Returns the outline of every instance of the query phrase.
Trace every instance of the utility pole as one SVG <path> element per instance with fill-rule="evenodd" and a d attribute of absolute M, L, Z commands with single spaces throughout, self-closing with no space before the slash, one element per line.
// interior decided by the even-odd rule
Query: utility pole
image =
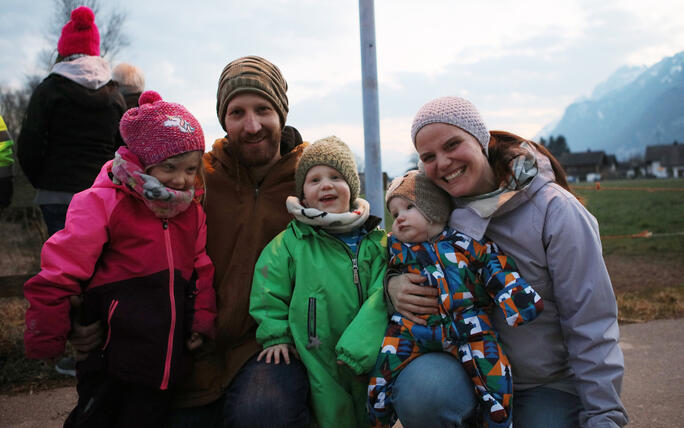
<path fill-rule="evenodd" d="M 374 15 L 374 0 L 359 0 L 360 30 L 362 79 L 364 138 L 365 168 L 365 196 L 371 207 L 371 213 L 383 219 L 380 227 L 384 227 L 384 202 L 383 181 L 380 148 L 378 89 Z"/>

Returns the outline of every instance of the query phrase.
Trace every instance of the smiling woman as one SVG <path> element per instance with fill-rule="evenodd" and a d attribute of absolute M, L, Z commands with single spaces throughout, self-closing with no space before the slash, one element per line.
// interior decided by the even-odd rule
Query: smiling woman
<path fill-rule="evenodd" d="M 469 101 L 456 97 L 445 97 L 430 101 L 419 110 L 413 122 L 412 137 L 429 179 L 450 194 L 454 207 L 449 222 L 451 227 L 479 240 L 486 235 L 518 263 L 519 273 L 543 298 L 544 312 L 532 323 L 511 329 L 500 314 L 494 313 L 492 319 L 512 366 L 515 393 L 513 399 L 513 425 L 528 428 L 594 426 L 619 427 L 627 424 L 627 416 L 619 396 L 624 369 L 622 352 L 619 347 L 616 302 L 602 255 L 597 221 L 568 190 L 564 173 L 554 158 L 540 146 L 510 133 L 488 131 L 476 108 Z M 461 364 L 458 358 L 442 359 L 427 366 L 421 362 L 425 355 L 410 363 L 397 379 L 397 383 L 419 388 L 437 376 L 442 380 L 426 394 L 408 397 L 398 389 L 394 395 L 396 412 L 406 427 L 416 424 L 436 426 L 445 421 L 458 426 L 463 416 L 464 403 L 449 393 L 449 386 L 460 379 L 440 374 L 456 372 L 455 367 Z M 435 313 L 435 290 L 421 285 L 425 278 L 404 274 L 388 280 L 388 295 L 397 312 L 420 325 L 425 323 L 418 316 Z"/>

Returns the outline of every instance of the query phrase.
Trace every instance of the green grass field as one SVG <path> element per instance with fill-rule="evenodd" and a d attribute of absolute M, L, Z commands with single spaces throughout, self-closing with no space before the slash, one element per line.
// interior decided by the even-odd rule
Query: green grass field
<path fill-rule="evenodd" d="M 649 179 L 647 180 L 631 180 L 605 181 L 600 183 L 600 190 L 596 190 L 596 185 L 581 185 L 573 187 L 573 191 L 580 197 L 584 199 L 587 209 L 597 218 L 602 236 L 605 255 L 614 254 L 627 256 L 642 255 L 650 253 L 670 254 L 684 256 L 684 179 L 665 179 L 661 180 Z M 653 233 L 652 238 L 616 238 L 622 236 L 637 234 L 646 231 Z"/>

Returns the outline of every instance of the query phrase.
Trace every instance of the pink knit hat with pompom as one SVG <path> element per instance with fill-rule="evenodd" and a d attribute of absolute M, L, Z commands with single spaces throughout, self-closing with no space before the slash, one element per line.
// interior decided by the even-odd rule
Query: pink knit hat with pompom
<path fill-rule="evenodd" d="M 119 127 L 121 135 L 129 150 L 136 155 L 146 168 L 157 164 L 170 157 L 190 151 L 205 151 L 205 142 L 202 129 L 196 118 L 182 105 L 163 101 L 161 96 L 156 91 L 146 91 L 139 97 L 139 107 L 130 109 L 122 117 Z"/>
<path fill-rule="evenodd" d="M 93 11 L 84 5 L 75 9 L 71 13 L 71 19 L 62 29 L 61 36 L 58 42 L 58 52 L 60 56 L 65 57 L 75 54 L 84 54 L 92 56 L 100 56 L 100 37 L 98 29 L 94 21 L 95 17 Z"/>

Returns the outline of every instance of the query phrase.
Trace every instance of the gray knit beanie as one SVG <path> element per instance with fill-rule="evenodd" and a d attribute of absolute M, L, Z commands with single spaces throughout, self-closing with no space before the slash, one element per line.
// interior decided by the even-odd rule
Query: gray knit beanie
<path fill-rule="evenodd" d="M 360 181 L 353 153 L 345 143 L 336 136 L 330 136 L 316 141 L 305 148 L 299 160 L 295 174 L 295 179 L 296 193 L 301 200 L 303 197 L 303 187 L 307 172 L 313 167 L 319 165 L 326 165 L 335 169 L 343 176 L 350 189 L 350 205 L 358 198 L 360 189 Z"/>
<path fill-rule="evenodd" d="M 217 113 L 219 121 L 225 130 L 224 120 L 228 105 L 231 99 L 241 93 L 250 92 L 264 97 L 272 103 L 281 120 L 281 128 L 284 127 L 289 109 L 286 92 L 288 88 L 287 83 L 277 66 L 267 60 L 257 56 L 247 56 L 235 60 L 226 65 L 221 74 L 218 85 L 217 96 Z"/>
<path fill-rule="evenodd" d="M 469 133 L 478 140 L 484 150 L 485 154 L 488 154 L 488 147 L 490 136 L 488 129 L 475 106 L 469 101 L 455 96 L 438 98 L 430 101 L 421 107 L 415 116 L 411 130 L 411 137 L 415 147 L 416 141 L 416 135 L 422 127 L 431 123 L 444 123 L 453 125 L 458 127 Z"/>
<path fill-rule="evenodd" d="M 449 195 L 443 190 L 437 186 L 427 177 L 423 173 L 413 170 L 406 173 L 404 176 L 395 178 L 390 184 L 386 193 L 386 203 L 388 210 L 391 199 L 397 197 L 401 197 L 414 204 L 418 209 L 429 221 L 439 224 L 446 224 L 451 212 L 450 199 Z"/>

